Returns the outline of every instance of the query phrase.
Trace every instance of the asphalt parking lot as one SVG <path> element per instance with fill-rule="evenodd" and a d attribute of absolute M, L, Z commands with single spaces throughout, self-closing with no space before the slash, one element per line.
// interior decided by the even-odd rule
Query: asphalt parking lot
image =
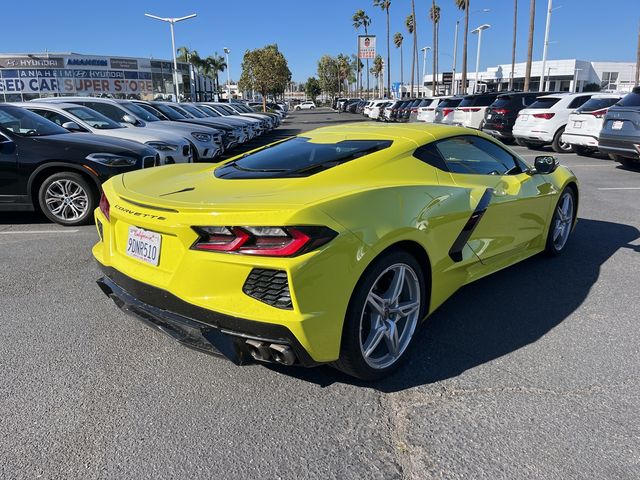
<path fill-rule="evenodd" d="M 254 365 L 243 367 L 183 347 L 120 312 L 94 284 L 99 275 L 89 249 L 98 237 L 93 227 L 61 228 L 32 213 L 0 214 L 0 320 L 0 478 L 122 478 L 153 479 L 165 478 L 454 479 L 640 479 L 640 178 L 640 171 L 629 171 L 608 160 L 566 154 L 559 158 L 577 174 L 581 184 L 579 222 L 565 254 L 556 259 L 536 257 L 462 289 L 432 316 L 421 331 L 407 366 L 394 377 L 374 385 L 361 385 L 328 367 L 305 370 Z M 364 117 L 318 110 L 293 114 L 267 141 L 322 126 Z M 538 152 L 513 147 L 531 161 Z"/>

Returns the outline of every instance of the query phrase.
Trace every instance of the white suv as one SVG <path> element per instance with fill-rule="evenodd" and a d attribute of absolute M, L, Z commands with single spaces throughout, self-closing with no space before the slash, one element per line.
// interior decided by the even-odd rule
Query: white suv
<path fill-rule="evenodd" d="M 477 129 L 481 129 L 486 109 L 495 101 L 499 92 L 491 92 L 465 96 L 455 109 L 452 115 L 447 116 L 443 123 Z"/>
<path fill-rule="evenodd" d="M 574 152 L 580 155 L 587 155 L 594 153 L 598 150 L 598 138 L 603 125 L 604 117 L 610 107 L 616 103 L 622 98 L 622 94 L 610 93 L 596 94 L 574 112 L 570 114 L 568 121 L 561 139 L 565 143 L 569 143 L 572 147 Z"/>
<path fill-rule="evenodd" d="M 437 97 L 428 99 L 429 103 L 422 106 L 418 107 L 417 121 L 433 123 L 435 119 L 436 107 L 444 100 L 451 97 Z"/>
<path fill-rule="evenodd" d="M 378 99 L 374 100 L 368 101 L 363 110 L 363 115 L 367 116 L 371 118 L 375 118 L 371 116 L 371 112 L 374 108 L 378 107 L 382 104 L 388 102 L 388 100 L 382 99 Z M 379 110 L 378 113 L 379 115 Z"/>
<path fill-rule="evenodd" d="M 315 103 L 311 101 L 305 101 L 300 104 L 295 106 L 294 109 L 297 110 L 315 109 L 316 107 Z"/>
<path fill-rule="evenodd" d="M 585 103 L 592 97 L 594 93 L 560 93 L 539 97 L 530 107 L 520 111 L 513 128 L 513 135 L 519 145 L 531 148 L 550 144 L 554 151 L 560 153 L 567 153 L 572 151 L 571 144 L 562 141 L 563 134 L 571 113 Z"/>

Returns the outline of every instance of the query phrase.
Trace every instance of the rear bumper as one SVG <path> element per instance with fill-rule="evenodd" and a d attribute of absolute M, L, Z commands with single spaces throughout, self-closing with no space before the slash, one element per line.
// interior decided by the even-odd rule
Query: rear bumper
<path fill-rule="evenodd" d="M 640 139 L 618 136 L 613 136 L 605 134 L 601 134 L 599 140 L 599 150 L 604 153 L 608 154 L 619 155 L 623 157 L 635 159 L 640 159 Z"/>
<path fill-rule="evenodd" d="M 574 145 L 598 148 L 598 138 L 594 136 L 589 135 L 585 135 L 570 133 L 563 133 L 562 137 L 562 141 Z"/>
<path fill-rule="evenodd" d="M 513 135 L 512 135 L 511 131 L 504 130 L 498 130 L 494 128 L 488 127 L 487 128 L 483 128 L 482 131 L 490 135 L 499 139 L 513 139 Z"/>
<path fill-rule="evenodd" d="M 99 264 L 104 276 L 97 281 L 99 287 L 120 309 L 149 326 L 171 337 L 184 345 L 206 353 L 225 357 L 237 365 L 241 365 L 255 362 L 251 352 L 257 348 L 253 345 L 263 344 L 266 350 L 269 345 L 289 347 L 294 355 L 289 357 L 294 365 L 310 367 L 318 364 L 309 355 L 290 330 L 283 326 L 234 317 L 199 307 L 184 301 L 166 291 L 135 280 L 113 269 Z M 280 363 L 267 352 L 261 360 L 274 363 Z"/>

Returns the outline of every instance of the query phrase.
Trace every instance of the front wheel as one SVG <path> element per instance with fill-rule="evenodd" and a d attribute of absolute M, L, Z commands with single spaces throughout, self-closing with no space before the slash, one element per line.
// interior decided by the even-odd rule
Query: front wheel
<path fill-rule="evenodd" d="M 576 204 L 576 194 L 572 187 L 566 187 L 561 194 L 553 215 L 550 225 L 545 250 L 546 253 L 551 256 L 559 256 L 564 250 L 575 222 Z"/>
<path fill-rule="evenodd" d="M 71 172 L 60 172 L 47 177 L 39 188 L 38 201 L 41 210 L 49 219 L 56 223 L 67 226 L 75 226 L 91 223 L 93 210 L 96 208 L 98 199 L 94 189 L 85 178 L 79 174 Z"/>
<path fill-rule="evenodd" d="M 425 316 L 428 303 L 424 276 L 421 266 L 413 256 L 403 251 L 395 251 L 380 257 L 366 270 L 355 289 L 346 314 L 342 341 L 340 358 L 333 364 L 337 369 L 362 380 L 371 381 L 385 377 L 398 368 L 405 357 L 420 321 Z"/>

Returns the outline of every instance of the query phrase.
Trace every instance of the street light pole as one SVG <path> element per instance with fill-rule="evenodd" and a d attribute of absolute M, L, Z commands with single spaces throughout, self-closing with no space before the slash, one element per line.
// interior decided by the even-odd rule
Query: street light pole
<path fill-rule="evenodd" d="M 544 85 L 545 81 L 545 67 L 546 61 L 549 42 L 550 25 L 551 19 L 552 9 L 552 0 L 548 0 L 548 6 L 546 22 L 544 42 L 542 64 L 542 69 L 540 81 L 540 91 L 545 91 Z"/>
<path fill-rule="evenodd" d="M 482 31 L 490 28 L 490 24 L 484 24 L 471 31 L 472 34 L 478 34 L 477 56 L 476 61 L 476 67 L 474 87 L 474 93 L 477 93 L 478 87 L 479 66 L 480 58 Z"/>
<path fill-rule="evenodd" d="M 174 86 L 176 101 L 179 102 L 178 72 L 175 42 L 174 29 L 174 25 L 179 22 L 185 20 L 193 18 L 197 16 L 197 14 L 193 14 L 183 17 L 176 18 L 168 17 L 160 17 L 146 13 L 144 15 L 150 18 L 169 23 L 170 25 L 171 38 L 172 48 L 172 52 L 174 68 L 173 74 Z"/>
<path fill-rule="evenodd" d="M 454 49 L 453 57 L 452 76 L 452 89 L 451 91 L 455 96 L 457 88 L 456 75 L 457 55 L 458 33 L 459 24 L 460 20 L 458 19 L 456 22 L 455 28 Z"/>
<path fill-rule="evenodd" d="M 230 68 L 229 59 L 230 49 L 226 47 L 223 48 L 223 49 L 226 56 L 227 72 L 227 92 L 228 96 L 227 100 L 230 104 L 231 102 L 231 97 L 230 76 Z"/>
<path fill-rule="evenodd" d="M 422 85 L 424 88 L 426 73 L 426 65 L 427 51 L 431 50 L 431 46 L 426 46 L 420 49 L 423 53 L 423 59 L 422 80 Z M 420 92 L 420 89 L 417 91 Z"/>

